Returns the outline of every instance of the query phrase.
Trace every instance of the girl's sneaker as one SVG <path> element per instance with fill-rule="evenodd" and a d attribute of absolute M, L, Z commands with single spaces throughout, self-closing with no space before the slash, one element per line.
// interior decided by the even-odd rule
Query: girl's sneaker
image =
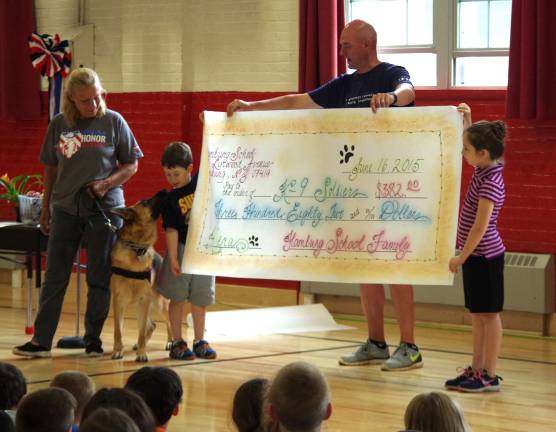
<path fill-rule="evenodd" d="M 206 359 L 215 359 L 217 355 L 215 351 L 211 348 L 208 342 L 204 340 L 200 340 L 193 343 L 193 351 L 196 357 Z"/>
<path fill-rule="evenodd" d="M 474 373 L 473 367 L 469 366 L 464 369 L 460 367 L 456 369 L 459 374 L 456 378 L 450 379 L 445 382 L 445 388 L 449 390 L 459 390 L 461 383 L 468 380 L 473 377 Z"/>
<path fill-rule="evenodd" d="M 461 383 L 459 387 L 459 391 L 466 392 L 496 392 L 500 391 L 500 381 L 502 381 L 502 378 L 498 376 L 490 377 L 485 370 L 481 371 L 475 371 L 474 375 L 469 379 Z"/>
<path fill-rule="evenodd" d="M 180 360 L 195 360 L 195 355 L 189 348 L 184 340 L 179 340 L 174 342 L 170 351 L 169 356 L 171 359 Z"/>

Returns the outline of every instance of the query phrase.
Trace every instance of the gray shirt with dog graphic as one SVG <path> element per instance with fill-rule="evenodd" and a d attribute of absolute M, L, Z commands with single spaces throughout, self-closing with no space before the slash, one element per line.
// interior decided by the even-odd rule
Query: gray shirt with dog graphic
<path fill-rule="evenodd" d="M 52 206 L 63 210 L 73 215 L 86 216 L 97 211 L 92 200 L 85 190 L 85 186 L 92 181 L 106 178 L 116 171 L 119 164 L 133 163 L 143 155 L 131 130 L 125 120 L 119 113 L 107 109 L 104 116 L 97 118 L 79 119 L 75 128 L 67 127 L 62 114 L 58 114 L 50 123 L 42 147 L 39 160 L 45 165 L 58 166 L 57 176 L 51 198 Z M 101 204 L 103 208 L 122 207 L 124 203 L 123 187 L 119 186 L 108 191 L 103 198 Z"/>

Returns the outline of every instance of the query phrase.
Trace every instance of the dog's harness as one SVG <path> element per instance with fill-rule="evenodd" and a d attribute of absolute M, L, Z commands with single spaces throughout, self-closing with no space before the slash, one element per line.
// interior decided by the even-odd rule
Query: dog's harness
<path fill-rule="evenodd" d="M 123 269 L 119 267 L 116 267 L 112 266 L 112 273 L 115 274 L 120 275 L 120 276 L 132 279 L 140 280 L 144 280 L 145 279 L 149 281 L 151 280 L 151 271 L 150 269 L 142 272 L 131 271 Z"/>
<path fill-rule="evenodd" d="M 150 281 L 151 277 L 151 269 L 140 272 L 127 270 L 119 267 L 112 266 L 112 273 L 128 278 L 132 279 L 141 280 L 145 279 Z M 131 249 L 136 253 L 138 257 L 144 256 L 147 252 L 150 245 L 140 244 L 120 239 L 119 242 L 123 245 Z"/>

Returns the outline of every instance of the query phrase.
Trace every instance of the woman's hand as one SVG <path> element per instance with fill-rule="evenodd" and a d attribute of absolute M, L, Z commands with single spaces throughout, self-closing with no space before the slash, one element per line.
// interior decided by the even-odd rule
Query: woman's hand
<path fill-rule="evenodd" d="M 88 184 L 88 190 L 90 194 L 93 198 L 102 199 L 106 193 L 110 188 L 110 184 L 109 183 L 106 179 L 101 179 L 103 180 L 97 180 L 92 182 Z"/>
<path fill-rule="evenodd" d="M 50 230 L 50 212 L 49 205 L 43 205 L 41 209 L 41 212 L 39 218 L 39 222 L 41 231 L 46 235 L 48 235 Z"/>

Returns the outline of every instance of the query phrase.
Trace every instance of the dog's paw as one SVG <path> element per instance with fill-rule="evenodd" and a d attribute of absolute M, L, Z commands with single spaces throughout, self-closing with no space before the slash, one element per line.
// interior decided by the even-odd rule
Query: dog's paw
<path fill-rule="evenodd" d="M 148 362 L 148 358 L 146 354 L 141 354 L 143 355 L 137 355 L 136 360 L 136 362 L 141 363 Z"/>
<path fill-rule="evenodd" d="M 113 351 L 111 358 L 115 360 L 122 359 L 123 357 L 123 352 L 119 351 L 115 351 L 114 353 Z"/>

